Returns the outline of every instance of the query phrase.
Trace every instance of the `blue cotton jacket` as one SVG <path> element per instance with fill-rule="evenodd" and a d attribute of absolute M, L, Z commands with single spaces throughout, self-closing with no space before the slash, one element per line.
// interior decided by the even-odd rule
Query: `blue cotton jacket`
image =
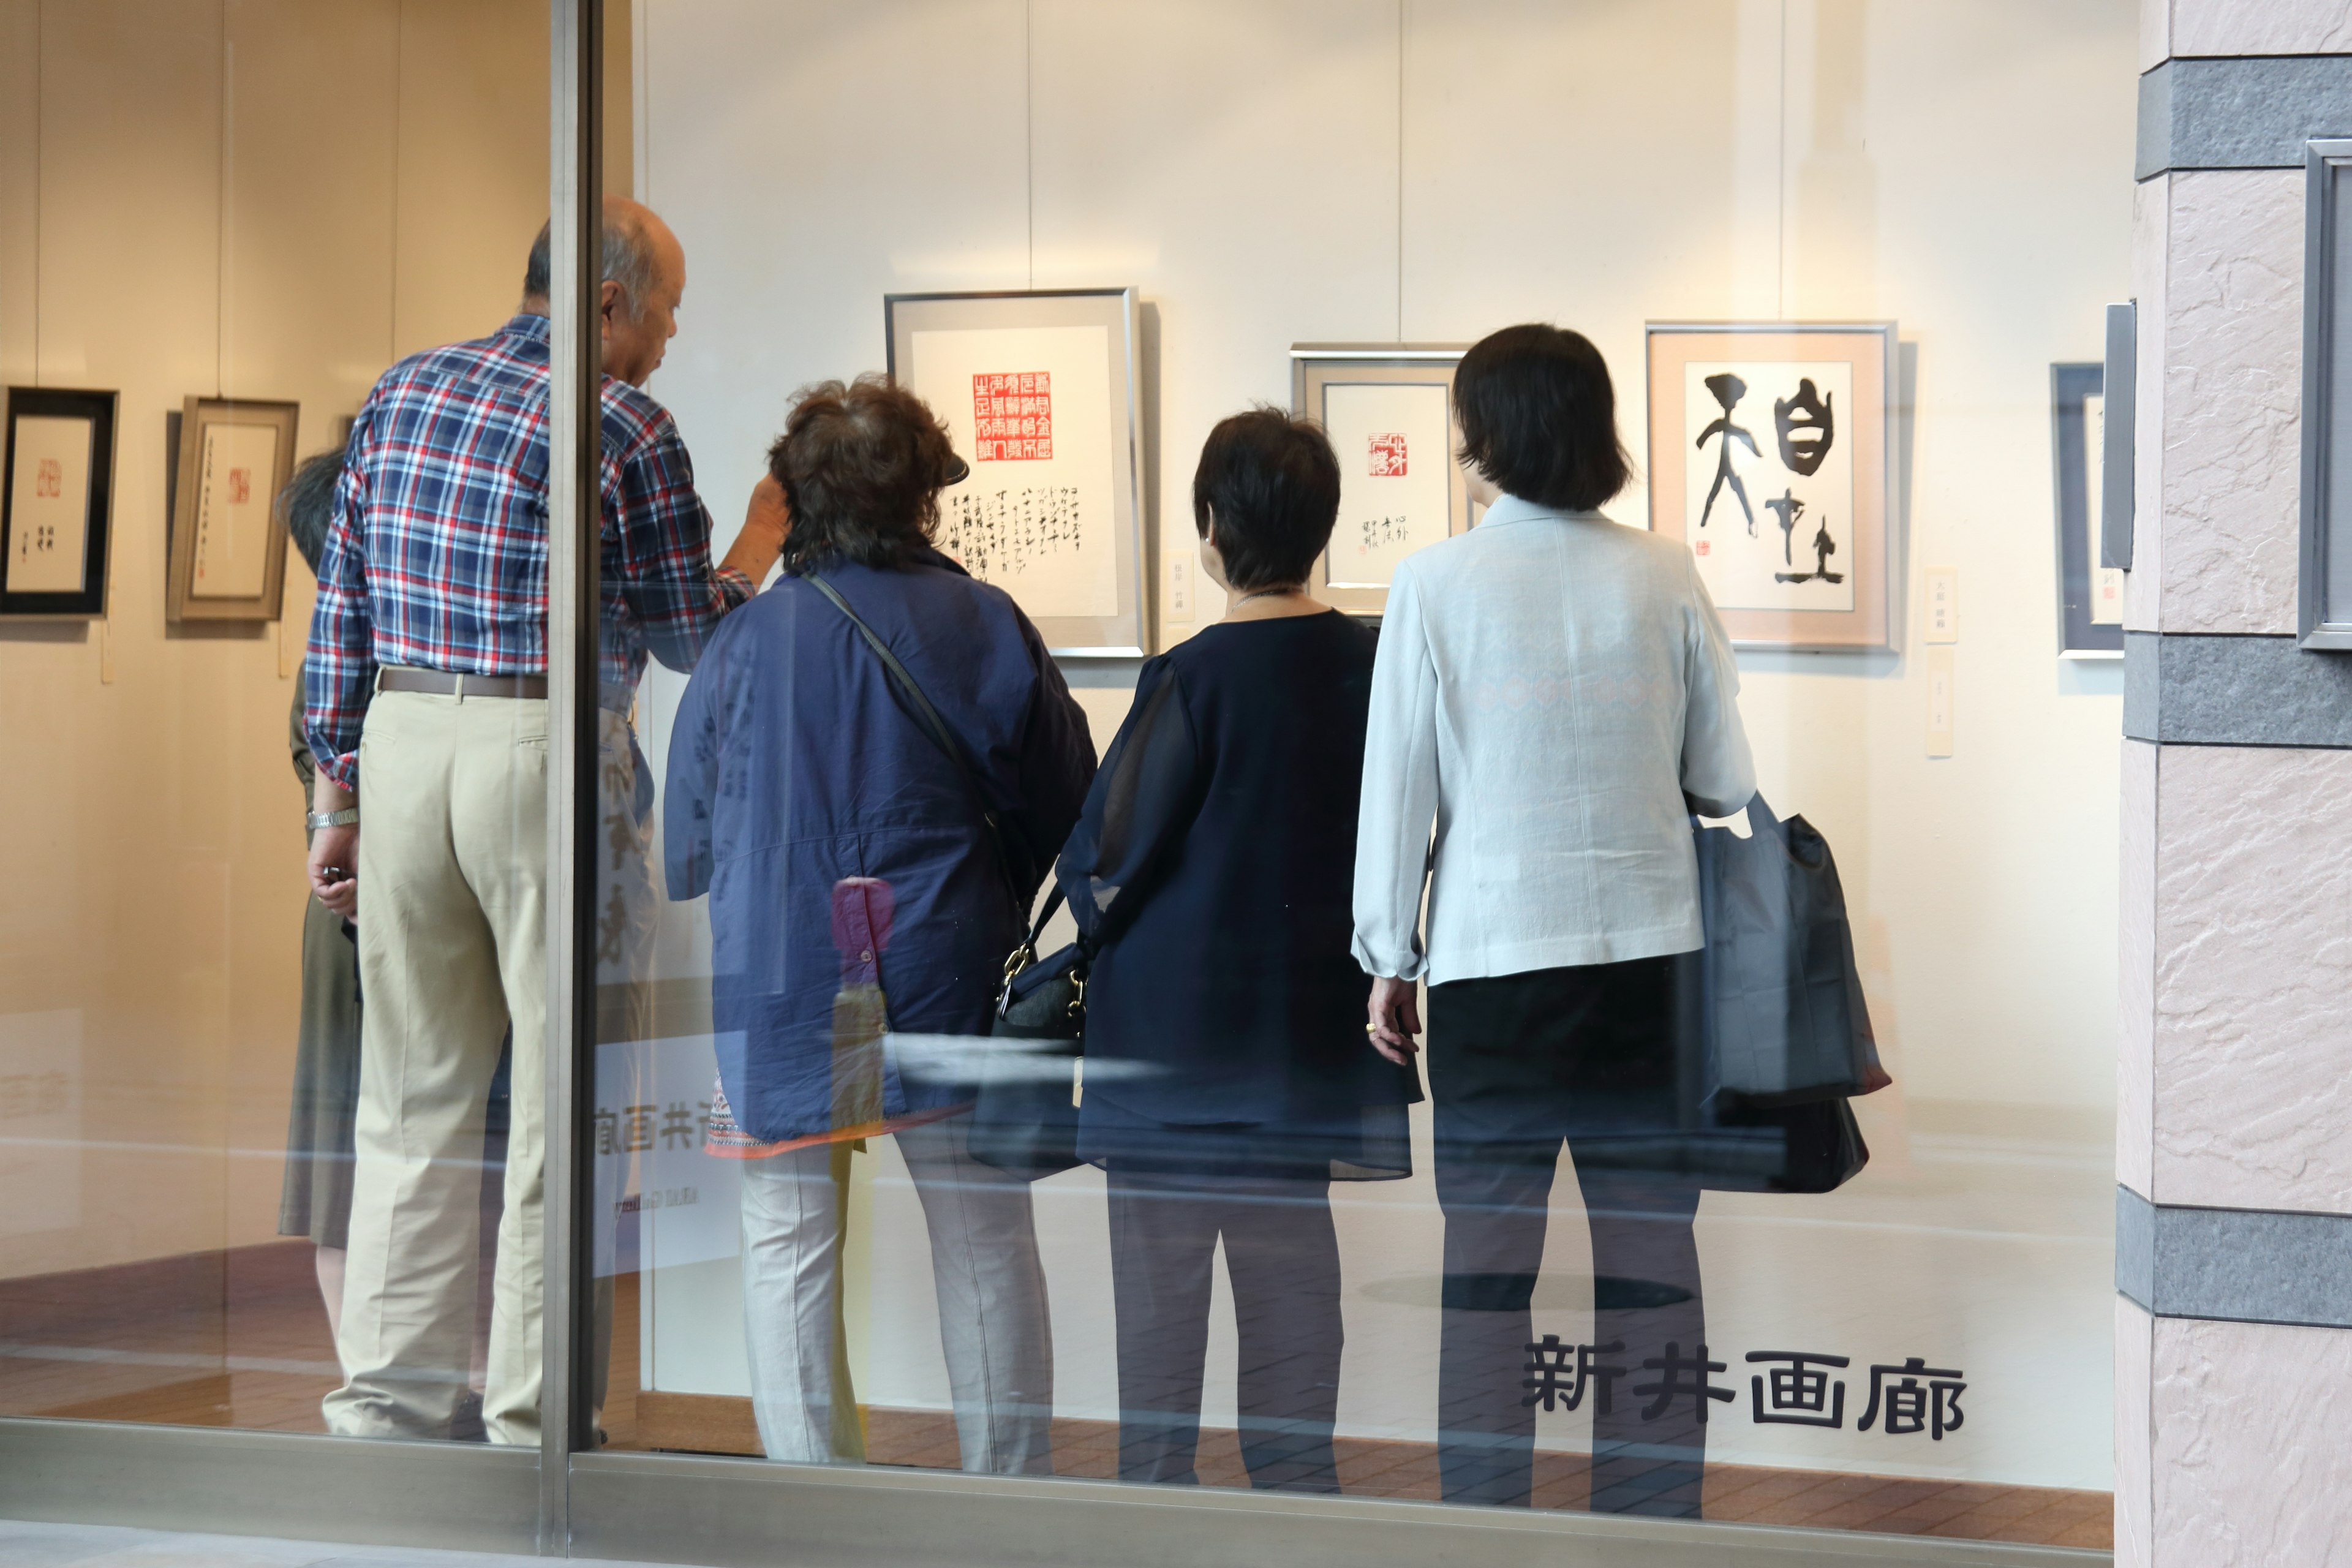
<path fill-rule="evenodd" d="M 818 570 L 905 665 L 962 745 L 966 761 L 998 816 L 1019 901 L 997 865 L 977 807 L 950 763 L 894 691 L 882 663 L 845 616 L 805 580 L 789 574 L 721 623 L 688 684 L 671 742 L 664 825 L 667 883 L 674 900 L 710 894 L 714 1026 L 720 1075 L 737 1121 L 753 1137 L 774 1142 L 830 1130 L 833 999 L 863 955 L 835 949 L 832 891 L 845 878 L 887 881 L 894 912 L 887 945 L 874 959 L 894 1032 L 985 1036 L 1004 959 L 1025 933 L 1026 910 L 1081 806 L 1097 764 L 1087 722 L 1033 625 L 1003 590 L 975 581 L 946 557 L 926 550 L 907 569 L 883 570 L 835 563 Z M 893 1116 L 970 1099 L 970 1082 L 930 1066 L 919 1079 L 892 1057 L 886 1068 L 883 1113 Z"/>

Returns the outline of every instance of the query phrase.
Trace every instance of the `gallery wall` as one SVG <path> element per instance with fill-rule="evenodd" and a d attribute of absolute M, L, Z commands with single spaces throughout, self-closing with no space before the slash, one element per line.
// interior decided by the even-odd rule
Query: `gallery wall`
<path fill-rule="evenodd" d="M 1955 754 L 1927 756 L 1927 691 L 1916 634 L 1898 656 L 1742 655 L 1743 707 L 1769 800 L 1823 828 L 1844 872 L 1874 1020 L 1901 1086 L 1904 1127 L 2105 1141 L 2112 1117 L 2118 668 L 2058 658 L 2048 398 L 2050 363 L 2099 356 L 2102 305 L 2128 293 L 2136 13 L 2129 0 L 1754 0 L 1211 3 L 1207 0 L 1002 0 L 863 5 L 649 0 L 639 14 L 639 182 L 685 241 L 693 283 L 657 392 L 677 414 L 726 535 L 797 384 L 881 366 L 885 292 L 1137 284 L 1145 306 L 1147 483 L 1164 561 L 1189 549 L 1191 462 L 1214 420 L 1253 401 L 1288 402 L 1287 346 L 1298 341 L 1468 341 L 1513 320 L 1552 320 L 1587 331 L 1615 368 L 1626 440 L 1644 459 L 1643 326 L 1647 320 L 1895 320 L 1903 346 L 1899 604 L 1915 606 L 1926 566 L 1958 568 Z M 1133 667 L 1080 671 L 1102 741 L 1122 713 Z M 1163 646 L 1223 612 L 1204 581 L 1191 622 L 1162 620 Z M 1609 510 L 1641 523 L 1647 495 L 1637 486 Z"/>
<path fill-rule="evenodd" d="M 1136 285 L 1141 296 L 1146 503 L 1157 529 L 1153 579 L 1189 552 L 1192 460 L 1215 420 L 1256 400 L 1286 405 L 1293 342 L 1466 342 L 1515 320 L 1552 320 L 1590 333 L 1615 369 L 1625 439 L 1642 459 L 1645 321 L 1894 319 L 1902 340 L 1896 655 L 1741 654 L 1742 706 L 1769 800 L 1822 827 L 1841 864 L 1874 1023 L 1898 1087 L 1857 1105 L 1876 1157 L 1865 1176 L 1825 1200 L 1710 1193 L 1699 1223 L 1712 1332 L 1727 1344 L 1832 1342 L 1948 1356 L 1973 1380 L 1970 1427 L 1919 1450 L 1758 1426 L 1722 1436 L 1727 1459 L 2104 1489 L 2107 1483 L 2120 668 L 2059 658 L 2049 416 L 2050 363 L 2097 358 L 2104 303 L 2128 293 L 2137 12 L 2131 0 L 962 0 L 953 5 L 646 0 L 636 45 L 639 189 L 681 234 L 694 280 L 656 393 L 677 415 L 724 538 L 798 384 L 881 367 L 886 292 Z M 1340 1218 L 1349 1326 L 1340 1425 L 1353 1436 L 1427 1437 L 1438 1224 L 1424 1166 L 1414 1181 L 1349 1193 Z M 847 1316 L 862 1400 L 938 1409 L 947 1402 L 914 1200 L 885 1144 L 862 1163 Z M 1099 1174 L 1080 1170 L 1038 1187 L 1063 1415 L 1114 1413 Z M 724 1395 L 744 1388 L 732 1256 L 656 1269 L 641 1292 L 648 1387 Z M 1958 571 L 1954 752 L 1932 759 L 1916 606 L 1926 567 Z M 1538 1310 L 1566 1338 L 1589 1306 L 1580 1226 L 1562 1223 L 1550 1238 Z M 1066 666 L 1103 745 L 1130 701 L 1133 661 Z M 663 963 L 681 978 L 709 972 L 693 912 L 668 921 Z M 642 713 L 647 751 L 659 760 L 679 681 L 656 669 Z M 1199 582 L 1191 620 L 1161 616 L 1160 647 L 1221 615 L 1221 595 Z M 1539 1442 L 1580 1447 L 1580 1417 L 1545 1418 Z M 708 1175 L 711 1233 L 723 1254 L 727 1184 Z M 1223 1310 L 1213 1318 L 1210 1366 L 1234 1364 Z M 1638 485 L 1609 510 L 1638 526 L 1648 499 Z M 1204 1418 L 1233 1418 L 1221 1370 Z"/>
<path fill-rule="evenodd" d="M 165 416 L 191 394 L 299 400 L 301 452 L 327 446 L 382 370 L 401 354 L 492 330 L 512 310 L 529 243 L 547 209 L 547 7 L 524 0 L 0 0 L 0 374 L 9 384 L 119 389 L 110 616 L 104 622 L 0 628 L 0 1072 L 65 1050 L 76 1067 L 71 1112 L 0 1146 L 11 1201 L 0 1206 L 0 1276 L 37 1273 L 262 1241 L 274 1235 L 298 1014 L 304 806 L 289 763 L 288 723 L 313 584 L 292 555 L 281 623 L 263 627 L 171 627 L 164 623 Z M 629 33 L 624 6 L 615 11 L 624 85 Z M 625 87 L 616 134 L 628 143 Z"/>

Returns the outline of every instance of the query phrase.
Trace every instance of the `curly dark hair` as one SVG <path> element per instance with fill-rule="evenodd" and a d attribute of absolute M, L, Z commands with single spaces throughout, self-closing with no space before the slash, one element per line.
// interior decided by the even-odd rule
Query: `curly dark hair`
<path fill-rule="evenodd" d="M 768 451 L 769 468 L 783 490 L 792 519 L 780 560 L 788 572 L 842 559 L 876 568 L 901 568 L 935 536 L 939 522 L 938 490 L 955 461 L 948 430 L 920 398 L 882 374 L 867 374 L 846 384 L 835 379 L 805 386 L 797 393 L 783 432 Z"/>

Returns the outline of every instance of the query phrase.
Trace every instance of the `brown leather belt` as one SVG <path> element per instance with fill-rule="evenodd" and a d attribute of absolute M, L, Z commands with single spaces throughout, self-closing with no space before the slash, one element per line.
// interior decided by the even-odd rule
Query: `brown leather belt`
<path fill-rule="evenodd" d="M 376 690 L 458 697 L 461 700 L 478 698 L 543 700 L 550 694 L 546 677 L 538 675 L 497 675 L 447 672 L 412 667 L 381 667 L 376 680 Z M 601 685 L 598 696 L 599 707 L 626 717 L 634 706 L 634 692 L 630 689 L 607 683 Z"/>
<path fill-rule="evenodd" d="M 384 667 L 378 671 L 377 690 L 474 698 L 546 699 L 549 689 L 545 676 L 464 674 L 407 667 Z"/>

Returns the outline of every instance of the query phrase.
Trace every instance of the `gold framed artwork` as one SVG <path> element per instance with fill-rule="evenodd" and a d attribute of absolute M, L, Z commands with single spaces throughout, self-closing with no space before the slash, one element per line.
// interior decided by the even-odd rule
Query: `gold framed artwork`
<path fill-rule="evenodd" d="M 1349 613 L 1375 616 L 1382 614 L 1395 566 L 1408 554 L 1466 530 L 1473 523 L 1464 475 L 1455 455 L 1461 442 L 1453 394 L 1454 376 L 1467 345 L 1298 343 L 1291 348 L 1293 413 L 1322 425 L 1340 462 L 1341 485 L 1339 516 L 1314 586 L 1318 598 Z"/>
<path fill-rule="evenodd" d="M 189 397 L 179 422 L 171 521 L 166 620 L 268 623 L 280 616 L 288 536 L 273 502 L 294 468 L 299 406 L 292 402 Z"/>
<path fill-rule="evenodd" d="M 6 393 L 5 462 L 0 464 L 0 619 L 100 619 L 106 614 L 118 394 L 113 392 L 11 386 Z"/>
<path fill-rule="evenodd" d="M 1685 542 L 1735 645 L 1815 651 L 1875 651 L 1894 649 L 1891 430 L 1896 380 L 1895 323 L 1648 323 L 1646 333 L 1651 528 Z"/>

